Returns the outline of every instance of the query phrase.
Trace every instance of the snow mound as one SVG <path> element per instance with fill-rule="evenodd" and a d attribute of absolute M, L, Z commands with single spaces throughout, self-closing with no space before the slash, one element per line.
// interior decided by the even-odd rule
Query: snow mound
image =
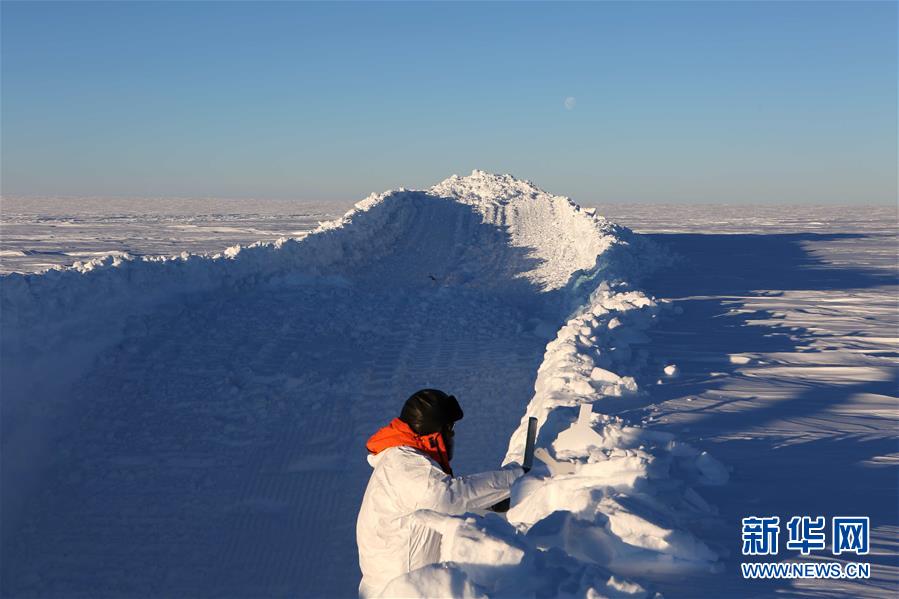
<path fill-rule="evenodd" d="M 515 484 L 507 521 L 490 517 L 481 520 L 486 525 L 480 560 L 472 559 L 473 551 L 466 551 L 463 566 L 456 555 L 442 555 L 443 560 L 467 573 L 467 579 L 492 596 L 525 596 L 539 588 L 549 596 L 647 597 L 646 588 L 632 579 L 646 581 L 664 575 L 720 571 L 719 555 L 689 530 L 716 523 L 716 511 L 692 487 L 727 483 L 728 470 L 712 456 L 676 439 L 673 435 L 626 424 L 621 418 L 594 412 L 594 405 L 641 393 L 633 377 L 615 374 L 623 367 L 632 372 L 644 365 L 630 346 L 646 339 L 643 331 L 650 327 L 665 306 L 631 288 L 619 273 L 622 262 L 603 262 L 604 278 L 548 345 L 535 385 L 535 393 L 510 441 L 504 464 L 522 461 L 528 418 L 538 418 L 537 451 L 545 463 L 536 460 L 534 470 Z M 476 521 L 470 518 L 454 528 L 445 524 L 432 527 L 447 537 L 460 532 L 470 538 Z M 515 551 L 516 559 L 498 559 L 497 539 L 506 539 L 508 552 Z M 552 571 L 541 570 L 542 561 L 556 555 L 564 556 Z M 474 561 L 489 569 L 474 574 L 469 572 Z M 541 571 L 541 586 L 529 577 Z"/>
<path fill-rule="evenodd" d="M 512 306 L 529 319 L 517 325 L 548 341 L 533 395 L 511 440 L 505 462 L 521 461 L 527 418 L 534 415 L 540 424 L 538 445 L 555 471 L 541 464 L 515 486 L 508 520 L 494 515 L 457 518 L 422 512 L 416 516 L 444 535 L 442 562 L 397 579 L 385 589 L 385 596 L 647 596 L 643 584 L 630 581 L 652 573 L 715 568 L 717 555 L 689 530 L 715 514 L 691 486 L 726 483 L 727 470 L 710 456 L 668 435 L 643 429 L 601 412 L 607 402 L 640 394 L 637 379 L 646 357 L 632 346 L 641 343 L 663 306 L 636 289 L 638 280 L 667 261 L 650 243 L 569 200 L 511 176 L 476 171 L 465 177 L 454 176 L 426 190 L 396 190 L 369 196 L 340 218 L 324 223 L 304 238 L 232 247 L 213 257 L 189 254 L 135 258 L 126 254 L 96 259 L 40 274 L 12 274 L 0 277 L 2 442 L 3 529 L 10 530 L 40 480 L 57 427 L 72 411 L 70 385 L 96 364 L 102 352 L 124 341 L 147 335 L 151 314 L 183 312 L 216 298 L 297 289 L 428 289 L 436 297 L 450 297 L 459 304 Z"/>

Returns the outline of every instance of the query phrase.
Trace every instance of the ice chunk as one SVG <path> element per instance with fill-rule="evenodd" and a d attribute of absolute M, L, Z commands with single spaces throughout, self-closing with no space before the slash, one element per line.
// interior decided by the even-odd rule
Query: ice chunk
<path fill-rule="evenodd" d="M 561 432 L 553 443 L 553 448 L 557 454 L 578 455 L 586 456 L 591 447 L 601 448 L 603 444 L 603 438 L 591 426 L 592 404 L 582 404 L 580 407 L 578 420 L 566 430 Z"/>
<path fill-rule="evenodd" d="M 738 354 L 729 354 L 729 359 L 730 363 L 735 364 L 744 365 L 750 363 L 751 359 L 747 356 Z"/>
<path fill-rule="evenodd" d="M 618 383 L 622 378 L 613 372 L 600 368 L 596 367 L 591 370 L 590 378 L 595 381 L 601 381 L 611 383 Z"/>

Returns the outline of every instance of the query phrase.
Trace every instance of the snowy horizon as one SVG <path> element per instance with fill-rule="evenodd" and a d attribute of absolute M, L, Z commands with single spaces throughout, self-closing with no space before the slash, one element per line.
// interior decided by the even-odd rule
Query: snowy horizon
<path fill-rule="evenodd" d="M 105 256 L 172 256 L 185 251 L 195 254 L 215 254 L 235 244 L 248 245 L 257 242 L 271 242 L 283 237 L 302 237 L 322 222 L 336 218 L 361 201 L 308 201 L 287 199 L 187 198 L 67 198 L 57 197 L 35 198 L 0 198 L 0 272 L 39 272 L 48 268 L 68 267 L 78 260 L 89 260 Z M 664 230 L 670 231 L 708 226 L 709 218 L 715 217 L 719 229 L 740 232 L 787 229 L 792 225 L 826 230 L 848 226 L 847 218 L 861 210 L 868 216 L 857 219 L 864 222 L 879 221 L 886 226 L 899 220 L 899 205 L 770 204 L 612 202 L 578 202 L 575 197 L 574 202 L 584 208 L 593 208 L 639 232 L 660 232 L 658 220 L 665 221 Z M 685 218 L 679 225 L 669 222 L 664 215 L 673 208 Z M 493 177 L 515 177 L 476 170 L 471 174 L 483 173 Z"/>

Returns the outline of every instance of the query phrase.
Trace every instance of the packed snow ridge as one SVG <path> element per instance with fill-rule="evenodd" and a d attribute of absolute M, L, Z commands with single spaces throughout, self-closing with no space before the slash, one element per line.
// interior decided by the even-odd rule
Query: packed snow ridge
<path fill-rule="evenodd" d="M 99 259 L 36 275 L 13 274 L 2 277 L 2 373 L 4 530 L 14 530 L 30 496 L 41 486 L 39 465 L 48 461 L 59 416 L 70 411 L 67 389 L 106 351 L 147 323 L 147 314 L 192 298 L 292 288 L 338 288 L 362 284 L 377 288 L 386 272 L 391 284 L 408 290 L 431 284 L 448 305 L 481 305 L 488 296 L 529 317 L 517 325 L 548 341 L 530 399 L 511 438 L 504 462 L 521 461 L 528 416 L 538 418 L 540 463 L 513 488 L 512 507 L 506 516 L 476 514 L 456 518 L 425 511 L 415 516 L 444 535 L 441 562 L 392 581 L 383 596 L 541 596 L 638 597 L 650 595 L 654 577 L 716 568 L 719 554 L 700 540 L 702 528 L 715 522 L 715 512 L 693 487 L 726 483 L 727 471 L 717 460 L 666 433 L 654 432 L 603 413 L 603 405 L 640 394 L 638 379 L 661 374 L 649 371 L 645 352 L 632 349 L 667 306 L 639 292 L 639 280 L 667 264 L 667 257 L 649 242 L 564 197 L 548 194 L 529 182 L 476 170 L 467 177 L 452 177 L 426 190 L 396 190 L 367 197 L 341 218 L 324 224 L 304 238 L 233 247 L 215 256 L 190 255 L 134 259 L 127 255 Z M 376 413 L 388 413 L 386 402 Z"/>

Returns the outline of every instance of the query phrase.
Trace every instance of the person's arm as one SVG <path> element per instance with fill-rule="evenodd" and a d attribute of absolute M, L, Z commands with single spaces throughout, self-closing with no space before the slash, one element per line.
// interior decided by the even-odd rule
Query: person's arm
<path fill-rule="evenodd" d="M 507 497 L 499 502 L 487 508 L 488 510 L 499 513 L 505 513 L 509 511 L 511 506 L 511 497 Z M 530 468 L 522 466 L 523 473 L 526 474 L 530 471 Z"/>
<path fill-rule="evenodd" d="M 429 473 L 426 490 L 416 503 L 418 508 L 431 509 L 445 514 L 458 515 L 469 511 L 486 509 L 509 497 L 511 484 L 525 473 L 518 465 L 509 465 L 506 469 L 458 477 L 451 477 L 435 467 Z"/>

